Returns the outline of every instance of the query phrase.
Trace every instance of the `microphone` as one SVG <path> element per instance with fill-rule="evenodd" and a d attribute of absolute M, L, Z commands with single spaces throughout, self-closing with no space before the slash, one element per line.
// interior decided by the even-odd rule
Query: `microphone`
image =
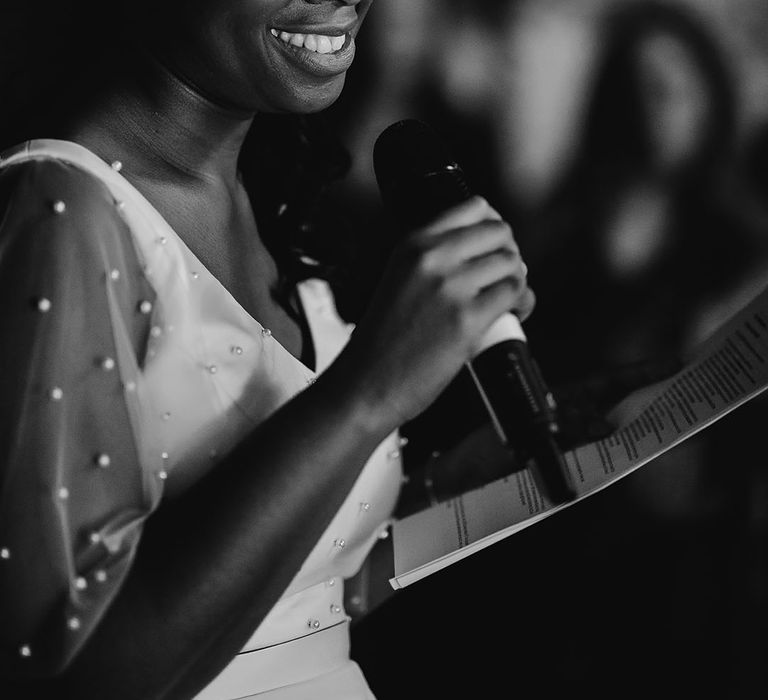
<path fill-rule="evenodd" d="M 492 325 L 483 338 L 478 351 L 466 366 L 499 438 L 506 447 L 520 449 L 531 458 L 533 477 L 539 490 L 554 504 L 573 500 L 576 494 L 570 473 L 556 439 L 559 432 L 557 405 L 551 391 L 547 387 L 537 364 L 530 354 L 527 339 L 517 316 L 510 312 L 503 315 Z M 464 173 L 441 138 L 426 123 L 408 118 L 393 124 L 383 131 L 376 141 L 373 154 L 374 169 L 384 206 L 404 233 L 426 224 L 446 209 L 469 199 L 473 194 Z"/>

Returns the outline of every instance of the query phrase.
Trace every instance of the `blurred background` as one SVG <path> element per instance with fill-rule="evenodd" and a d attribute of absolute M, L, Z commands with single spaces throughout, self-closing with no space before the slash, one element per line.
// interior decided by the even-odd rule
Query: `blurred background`
<path fill-rule="evenodd" d="M 375 248 L 380 206 L 371 157 L 375 139 L 390 123 L 407 117 L 425 120 L 447 139 L 472 183 L 513 224 L 539 304 L 526 325 L 530 346 L 550 384 L 563 384 L 614 366 L 687 351 L 768 283 L 768 6 L 762 0 L 377 0 L 358 43 L 359 53 L 342 99 L 327 113 L 354 159 L 341 191 L 362 247 Z M 584 692 L 587 697 L 768 698 L 768 472 L 761 437 L 768 405 L 760 396 L 710 428 L 602 492 L 401 592 L 353 629 L 353 651 L 380 699 L 425 697 L 514 698 Z"/>

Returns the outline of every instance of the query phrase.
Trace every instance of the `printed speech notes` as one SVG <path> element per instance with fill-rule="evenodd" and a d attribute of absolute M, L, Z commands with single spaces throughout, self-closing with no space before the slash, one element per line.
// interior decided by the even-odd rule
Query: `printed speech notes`
<path fill-rule="evenodd" d="M 612 412 L 620 427 L 609 437 L 566 453 L 565 457 L 577 490 L 577 499 L 554 507 L 538 491 L 528 470 L 524 470 L 393 523 L 394 575 L 389 581 L 394 588 L 402 588 L 454 563 L 549 516 L 610 485 L 706 427 L 763 391 L 768 385 L 768 292 L 767 288 L 720 328 L 687 358 L 682 370 L 667 380 L 635 392 L 619 404 Z"/>

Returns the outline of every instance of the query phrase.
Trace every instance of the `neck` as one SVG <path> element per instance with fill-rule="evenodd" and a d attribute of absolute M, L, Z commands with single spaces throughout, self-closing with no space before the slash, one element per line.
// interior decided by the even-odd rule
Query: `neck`
<path fill-rule="evenodd" d="M 193 186 L 217 184 L 234 187 L 237 182 L 238 157 L 254 115 L 221 107 L 205 99 L 154 58 L 146 55 L 141 58 L 141 70 L 119 82 L 119 87 L 112 89 L 92 105 L 85 117 L 69 129 L 65 137 L 83 144 L 108 161 L 121 160 L 126 172 L 136 179 L 156 182 L 181 181 Z"/>

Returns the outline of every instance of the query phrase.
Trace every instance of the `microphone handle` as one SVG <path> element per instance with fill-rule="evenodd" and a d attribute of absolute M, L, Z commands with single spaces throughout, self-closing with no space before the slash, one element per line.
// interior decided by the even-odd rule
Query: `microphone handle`
<path fill-rule="evenodd" d="M 484 336 L 474 357 L 465 366 L 486 408 L 492 423 L 502 443 L 508 447 L 521 447 L 533 461 L 531 472 L 538 488 L 554 505 L 575 499 L 576 492 L 568 466 L 557 442 L 559 429 L 557 404 L 530 352 L 526 337 L 519 320 L 513 313 L 507 313 L 498 319 Z"/>

